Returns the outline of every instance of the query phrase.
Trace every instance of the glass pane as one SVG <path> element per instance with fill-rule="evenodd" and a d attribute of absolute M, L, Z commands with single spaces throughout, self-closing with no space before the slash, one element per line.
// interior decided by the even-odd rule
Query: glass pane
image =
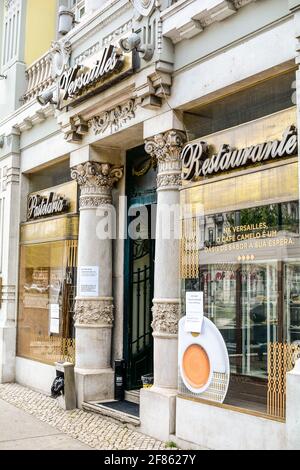
<path fill-rule="evenodd" d="M 77 241 L 59 241 L 55 242 L 21 246 L 20 255 L 19 309 L 18 332 L 17 350 L 19 355 L 43 362 L 52 363 L 60 359 L 64 349 L 62 338 L 68 339 L 74 337 L 74 328 L 73 321 L 76 278 L 76 268 L 75 264 L 77 245 Z"/>

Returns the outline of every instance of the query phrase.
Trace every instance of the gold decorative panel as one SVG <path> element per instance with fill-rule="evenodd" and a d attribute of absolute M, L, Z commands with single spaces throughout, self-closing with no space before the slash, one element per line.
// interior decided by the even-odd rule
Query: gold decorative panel
<path fill-rule="evenodd" d="M 56 362 L 68 362 L 75 363 L 75 339 L 71 338 L 65 338 L 53 336 L 54 337 L 42 336 L 33 337 L 30 342 L 30 353 L 28 357 L 32 360 L 37 360 L 37 361 L 52 365 Z"/>
<path fill-rule="evenodd" d="M 49 219 L 26 223 L 21 225 L 21 233 L 20 235 L 22 244 L 35 243 L 40 243 L 61 240 L 74 239 L 78 239 L 79 223 L 79 218 L 76 214 L 71 216 L 65 216 L 53 217 Z"/>
<path fill-rule="evenodd" d="M 294 344 L 280 343 L 274 342 L 276 343 L 269 343 L 268 348 L 268 414 L 273 417 L 278 418 L 285 419 L 286 415 L 286 374 L 293 369 L 296 361 L 300 356 L 300 344 Z"/>
<path fill-rule="evenodd" d="M 189 219 L 182 219 L 182 232 L 180 252 L 181 256 L 180 255 L 181 278 L 184 279 L 193 279 L 198 278 L 199 272 L 199 264 L 200 238 L 198 230 L 199 223 L 198 219 L 194 217 Z"/>

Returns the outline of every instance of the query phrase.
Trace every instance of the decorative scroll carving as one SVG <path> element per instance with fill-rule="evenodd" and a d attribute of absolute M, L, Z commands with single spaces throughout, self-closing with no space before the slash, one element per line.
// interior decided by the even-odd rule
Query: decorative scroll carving
<path fill-rule="evenodd" d="M 115 183 L 121 179 L 123 175 L 123 167 L 116 167 L 108 163 L 86 162 L 71 169 L 71 178 L 77 181 L 81 188 L 80 205 L 80 209 L 91 209 L 100 207 L 104 205 L 108 205 L 112 203 L 112 189 Z"/>
<path fill-rule="evenodd" d="M 178 189 L 181 185 L 182 180 L 181 179 L 181 175 L 179 174 L 168 174 L 164 175 L 158 175 L 157 180 L 157 188 L 168 187 L 178 187 Z"/>
<path fill-rule="evenodd" d="M 72 49 L 72 46 L 70 42 L 63 39 L 59 41 L 53 41 L 51 45 L 50 53 L 51 67 L 51 74 L 53 78 L 57 78 L 67 69 L 69 65 L 69 61 Z"/>
<path fill-rule="evenodd" d="M 158 164 L 158 171 L 157 186 L 159 189 L 169 187 L 179 187 L 181 184 L 181 161 L 180 157 L 183 146 L 186 140 L 184 133 L 174 130 L 161 134 L 159 134 L 148 140 L 145 145 L 145 149 L 148 154 L 150 154 L 152 159 L 155 158 Z"/>
<path fill-rule="evenodd" d="M 98 299 L 96 300 L 77 300 L 75 307 L 75 315 L 74 319 L 77 325 L 92 325 L 112 327 L 114 318 L 113 315 L 114 307 L 112 303 L 112 299 Z"/>
<path fill-rule="evenodd" d="M 113 185 L 123 176 L 123 167 L 114 167 L 109 163 L 87 162 L 74 167 L 71 171 L 71 178 L 77 181 L 79 185 L 83 187 L 88 186 L 104 187 L 105 188 L 112 189 Z"/>
<path fill-rule="evenodd" d="M 109 111 L 107 111 L 98 116 L 93 117 L 89 122 L 89 126 L 93 131 L 96 135 L 104 133 L 108 128 L 112 132 L 117 132 L 120 128 L 126 124 L 128 120 L 135 118 L 135 113 L 137 105 L 135 100 L 131 99 L 124 104 L 116 107 Z"/>
<path fill-rule="evenodd" d="M 179 300 L 169 301 L 161 301 L 157 300 L 159 301 L 155 301 L 152 309 L 153 315 L 152 327 L 154 334 L 167 334 L 174 335 L 178 334 L 178 324 L 180 316 L 180 305 Z"/>

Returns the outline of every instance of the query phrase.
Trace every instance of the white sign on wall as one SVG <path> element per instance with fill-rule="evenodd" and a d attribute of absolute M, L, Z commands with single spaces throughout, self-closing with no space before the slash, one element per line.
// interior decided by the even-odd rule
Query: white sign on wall
<path fill-rule="evenodd" d="M 50 304 L 50 334 L 59 334 L 60 332 L 60 309 L 59 304 Z"/>
<path fill-rule="evenodd" d="M 78 294 L 79 297 L 99 297 L 99 266 L 82 266 L 78 268 L 79 285 Z"/>
<path fill-rule="evenodd" d="M 186 292 L 186 315 L 185 330 L 186 332 L 201 333 L 202 329 L 204 315 L 203 296 L 203 292 Z"/>

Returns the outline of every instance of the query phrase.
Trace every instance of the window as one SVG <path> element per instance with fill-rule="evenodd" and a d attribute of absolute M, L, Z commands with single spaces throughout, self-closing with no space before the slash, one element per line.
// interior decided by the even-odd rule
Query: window
<path fill-rule="evenodd" d="M 70 7 L 72 10 L 74 12 L 76 21 L 80 21 L 82 19 L 86 12 L 85 5 L 85 0 L 70 0 Z"/>

